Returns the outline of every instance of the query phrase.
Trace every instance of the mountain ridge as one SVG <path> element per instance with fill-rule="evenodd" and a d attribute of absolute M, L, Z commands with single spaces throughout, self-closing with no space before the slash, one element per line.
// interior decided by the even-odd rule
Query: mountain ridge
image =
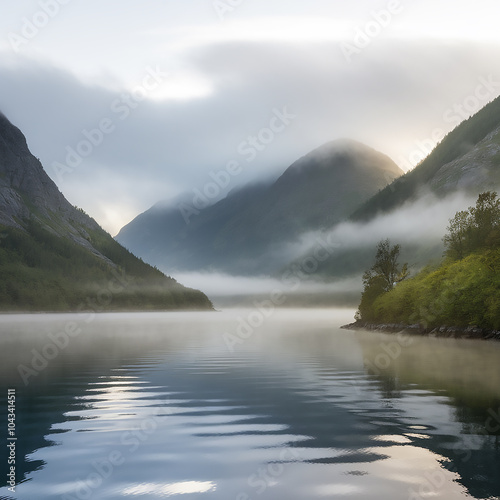
<path fill-rule="evenodd" d="M 101 310 L 118 309 L 156 309 L 190 308 L 211 309 L 212 305 L 204 294 L 196 290 L 188 289 L 136 257 L 120 245 L 90 217 L 81 210 L 72 206 L 45 172 L 39 160 L 32 155 L 22 132 L 10 122 L 4 114 L 0 113 L 0 245 L 0 310 L 73 310 L 84 305 L 93 297 L 109 297 L 101 305 Z M 119 275 L 127 284 L 110 287 Z"/>
<path fill-rule="evenodd" d="M 419 190 L 427 186 L 432 188 L 432 178 L 446 165 L 451 164 L 471 153 L 486 137 L 500 127 L 500 96 L 485 106 L 475 114 L 462 122 L 445 137 L 421 163 L 378 193 L 351 214 L 351 220 L 358 221 L 364 221 L 371 220 L 379 214 L 388 212 L 400 206 L 405 202 L 417 198 Z M 480 190 L 488 187 L 487 181 L 484 185 L 476 185 L 471 194 L 477 194 Z M 498 169 L 498 161 L 493 167 Z"/>
<path fill-rule="evenodd" d="M 20 129 L 14 126 L 4 114 L 0 112 L 0 156 L 1 160 L 0 181 L 0 224 L 20 229 L 24 228 L 20 221 L 34 215 L 49 230 L 61 235 L 66 233 L 74 241 L 104 258 L 89 242 L 86 229 L 97 230 L 99 226 L 96 221 L 70 204 L 44 170 L 41 162 L 30 153 L 26 140 Z M 47 222 L 52 218 L 52 224 Z"/>
<path fill-rule="evenodd" d="M 165 211 L 162 218 L 161 210 L 150 210 L 140 215 L 119 232 L 116 239 L 146 260 L 162 268 L 170 268 L 185 271 L 209 269 L 238 274 L 266 274 L 281 266 L 278 246 L 295 241 L 303 232 L 325 228 L 343 219 L 362 201 L 403 173 L 389 157 L 353 140 L 343 139 L 329 142 L 317 148 L 290 165 L 270 186 L 262 185 L 247 186 L 203 210 L 184 227 L 179 226 L 180 216 L 176 216 L 172 211 Z M 145 240 L 137 235 L 145 233 L 145 227 L 149 227 L 149 238 Z"/>
<path fill-rule="evenodd" d="M 500 187 L 500 97 L 498 97 L 450 132 L 420 164 L 387 186 L 355 210 L 346 222 L 360 225 L 360 229 L 393 214 L 422 200 L 431 198 L 433 203 L 458 193 L 462 193 L 470 198 L 495 187 Z M 335 255 L 319 263 L 317 272 L 311 277 L 331 280 L 350 275 L 361 274 L 369 267 L 372 249 L 364 248 L 356 248 L 346 245 L 337 249 Z M 418 238 L 413 238 L 411 242 L 397 241 L 402 244 L 405 260 L 409 260 L 417 269 L 430 261 L 438 262 L 444 249 L 441 239 L 429 240 L 424 233 Z M 298 261 L 308 258 L 311 251 L 307 251 Z M 381 233 L 380 238 L 387 238 L 387 233 Z"/>

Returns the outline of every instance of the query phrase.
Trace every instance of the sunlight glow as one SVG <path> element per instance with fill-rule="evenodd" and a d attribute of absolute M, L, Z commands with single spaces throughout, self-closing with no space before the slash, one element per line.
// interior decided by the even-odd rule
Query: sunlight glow
<path fill-rule="evenodd" d="M 113 204 L 107 202 L 99 204 L 99 209 L 96 213 L 96 217 L 99 221 L 100 225 L 113 235 L 117 234 L 124 225 L 125 225 L 137 215 L 136 211 L 134 207 L 126 206 L 122 203 Z"/>
<path fill-rule="evenodd" d="M 165 82 L 160 85 L 155 89 L 149 92 L 148 98 L 157 101 L 165 101 L 169 100 L 180 101 L 199 99 L 208 97 L 213 94 L 214 89 L 208 80 L 198 75 L 191 72 L 174 73 L 169 75 Z"/>
<path fill-rule="evenodd" d="M 175 31 L 179 40 L 167 48 L 180 50 L 210 44 L 239 41 L 244 42 L 287 42 L 294 43 L 335 41 L 350 36 L 353 28 L 352 22 L 347 19 L 326 19 L 315 17 L 294 18 L 290 17 L 283 17 L 279 18 L 263 18 L 256 20 L 233 21 L 222 25 L 192 26 L 186 26 Z M 161 31 L 150 34 L 162 35 Z"/>

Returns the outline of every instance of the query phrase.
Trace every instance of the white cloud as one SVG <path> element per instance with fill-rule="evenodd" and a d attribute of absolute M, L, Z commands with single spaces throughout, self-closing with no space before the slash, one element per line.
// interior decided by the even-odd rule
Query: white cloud
<path fill-rule="evenodd" d="M 408 202 L 396 211 L 380 216 L 367 223 L 359 223 L 345 222 L 336 227 L 329 235 L 329 241 L 338 241 L 342 248 L 360 248 L 368 246 L 374 246 L 382 239 L 388 238 L 399 243 L 424 243 L 434 241 L 440 241 L 446 232 L 449 220 L 456 212 L 474 204 L 474 198 L 459 192 L 440 199 L 429 193 L 423 193 L 416 202 Z"/>
<path fill-rule="evenodd" d="M 131 216 L 125 205 L 140 209 L 208 182 L 210 170 L 222 169 L 229 160 L 243 160 L 244 171 L 237 183 L 280 173 L 300 156 L 329 140 L 349 136 L 384 152 L 401 164 L 417 147 L 415 142 L 428 139 L 437 127 L 448 133 L 454 126 L 443 119 L 443 112 L 466 98 L 477 85 L 478 77 L 488 77 L 500 55 L 500 40 L 496 20 L 500 4 L 496 1 L 459 2 L 450 0 L 409 2 L 401 0 L 404 11 L 348 65 L 342 53 L 339 41 L 351 39 L 357 27 L 371 20 L 373 10 L 386 8 L 386 2 L 374 7 L 373 1 L 333 2 L 326 0 L 269 2 L 261 0 L 246 1 L 221 23 L 210 1 L 194 0 L 189 4 L 122 0 L 71 2 L 17 55 L 5 42 L 9 33 L 20 31 L 24 16 L 30 17 L 39 7 L 23 0 L 5 6 L 1 19 L 0 108 L 25 133 L 33 153 L 41 159 L 50 176 L 52 163 L 64 160 L 66 148 L 81 141 L 82 130 L 94 127 L 104 117 L 111 116 L 110 103 L 139 85 L 147 67 L 160 67 L 170 77 L 147 97 L 100 147 L 60 187 L 71 201 L 93 214 L 111 231 Z M 273 108 L 286 106 L 299 118 L 250 165 L 237 155 L 238 144 L 267 124 Z M 113 194 L 97 200 L 105 190 Z M 144 188 L 146 178 L 153 186 Z M 92 37 L 86 28 L 92 26 Z"/>

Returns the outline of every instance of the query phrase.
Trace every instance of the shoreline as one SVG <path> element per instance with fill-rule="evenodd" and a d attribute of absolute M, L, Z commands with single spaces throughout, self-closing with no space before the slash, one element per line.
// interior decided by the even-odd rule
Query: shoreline
<path fill-rule="evenodd" d="M 398 333 L 402 332 L 407 334 L 441 338 L 467 339 L 500 341 L 500 330 L 485 329 L 474 326 L 465 327 L 449 326 L 442 326 L 431 328 L 426 328 L 419 324 L 408 325 L 406 324 L 376 324 L 356 322 L 339 327 L 347 330 L 362 330 L 375 331 L 389 333 Z"/>
<path fill-rule="evenodd" d="M 89 309 L 75 310 L 71 309 L 65 310 L 7 310 L 4 311 L 0 310 L 0 317 L 12 315 L 43 315 L 72 314 L 76 315 L 91 314 L 103 314 L 110 313 L 114 314 L 121 313 L 152 313 L 159 312 L 157 313 L 182 312 L 220 312 L 214 307 L 209 308 L 183 308 L 161 309 L 106 309 L 94 310 L 90 308 Z"/>

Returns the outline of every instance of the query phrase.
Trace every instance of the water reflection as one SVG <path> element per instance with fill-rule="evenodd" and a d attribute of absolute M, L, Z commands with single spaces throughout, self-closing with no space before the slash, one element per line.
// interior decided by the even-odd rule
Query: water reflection
<path fill-rule="evenodd" d="M 124 489 L 122 493 L 124 496 L 151 495 L 163 497 L 178 495 L 201 493 L 205 493 L 216 490 L 216 485 L 211 482 L 206 482 L 186 481 L 188 482 L 183 482 L 167 484 L 159 484 L 151 483 L 134 486 Z"/>
<path fill-rule="evenodd" d="M 115 499 L 126 497 L 154 499 L 171 497 L 228 499 L 381 498 L 493 498 L 500 495 L 498 429 L 500 352 L 497 345 L 415 338 L 411 342 L 393 336 L 340 330 L 336 327 L 348 321 L 351 312 L 320 311 L 300 312 L 288 311 L 276 314 L 232 353 L 224 344 L 223 333 L 236 330 L 238 311 L 225 314 L 105 315 L 98 318 L 42 372 L 25 387 L 18 383 L 18 407 L 20 440 L 18 478 L 25 478 L 12 499 L 86 498 Z M 19 362 L 28 363 L 31 350 L 44 348 L 43 332 L 55 331 L 69 319 L 58 316 L 16 321 L 1 318 L 3 343 L 9 345 L 9 357 L 3 357 L 6 386 L 15 382 Z M 0 494 L 10 498 L 5 487 Z"/>
<path fill-rule="evenodd" d="M 423 420 L 426 416 L 433 425 L 425 436 L 425 447 L 444 456 L 443 468 L 457 474 L 457 480 L 473 498 L 493 498 L 500 494 L 500 477 L 498 473 L 500 453 L 499 443 L 500 427 L 500 346 L 496 343 L 449 339 L 410 337 L 403 340 L 407 345 L 399 350 L 395 347 L 402 342 L 393 336 L 375 333 L 371 335 L 360 334 L 360 340 L 363 346 L 364 361 L 368 371 L 390 389 L 393 398 L 405 394 L 404 402 L 408 415 L 419 415 Z M 428 399 L 430 394 L 441 403 L 435 406 L 433 415 L 422 414 L 422 398 Z M 397 356 L 386 356 L 392 350 Z M 433 483 L 440 483 L 437 475 Z M 408 397 L 411 393 L 415 396 L 414 400 Z"/>

